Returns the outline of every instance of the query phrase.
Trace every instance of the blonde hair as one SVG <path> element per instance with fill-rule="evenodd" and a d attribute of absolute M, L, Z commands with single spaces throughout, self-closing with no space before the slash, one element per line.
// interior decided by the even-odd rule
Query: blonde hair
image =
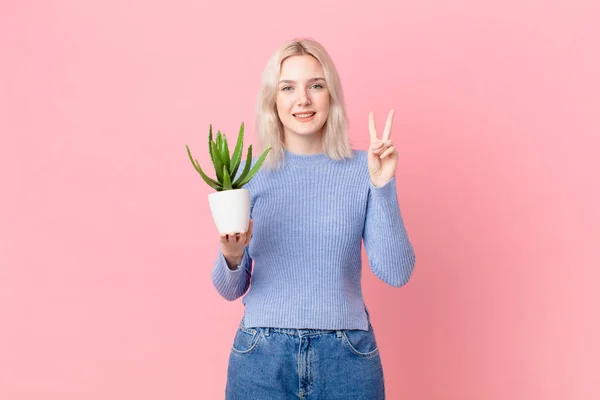
<path fill-rule="evenodd" d="M 283 61 L 291 56 L 300 55 L 308 55 L 314 57 L 322 66 L 330 96 L 330 111 L 324 127 L 322 142 L 324 153 L 333 160 L 341 160 L 345 158 L 352 158 L 353 154 L 348 134 L 348 123 L 345 108 L 343 92 L 338 73 L 330 56 L 321 44 L 309 38 L 291 40 L 281 45 L 269 59 L 262 76 L 261 86 L 257 96 L 255 112 L 255 130 L 260 150 L 252 153 L 258 158 L 266 148 L 272 147 L 263 164 L 267 169 L 279 168 L 284 160 L 283 127 L 276 109 L 276 100 L 278 81 Z"/>

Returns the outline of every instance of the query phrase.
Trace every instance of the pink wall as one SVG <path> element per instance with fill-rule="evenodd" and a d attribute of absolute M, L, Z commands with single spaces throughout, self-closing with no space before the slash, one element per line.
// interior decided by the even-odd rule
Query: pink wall
<path fill-rule="evenodd" d="M 497 2 L 370 1 L 364 8 L 351 9 L 346 1 L 335 4 L 262 2 L 236 3 L 193 1 L 62 1 L 51 2 L 2 1 L 0 12 L 0 398 L 9 400 L 52 399 L 223 399 L 229 348 L 243 310 L 241 301 L 227 302 L 215 292 L 209 276 L 218 248 L 218 236 L 209 214 L 207 196 L 211 191 L 190 165 L 184 146 L 188 143 L 203 167 L 211 165 L 205 149 L 209 124 L 233 135 L 244 120 L 248 144 L 255 143 L 253 107 L 261 73 L 268 57 L 280 43 L 296 36 L 309 35 L 325 44 L 339 68 L 346 93 L 354 148 L 368 148 L 368 112 L 373 109 L 380 128 L 390 108 L 397 109 L 392 137 L 400 154 L 398 195 L 418 260 L 411 282 L 400 290 L 387 286 L 368 271 L 364 252 L 364 290 L 380 345 L 389 399 L 545 399 L 590 399 L 599 397 L 600 334 L 598 289 L 600 202 L 599 180 L 600 80 L 598 2 L 519 1 Z"/>

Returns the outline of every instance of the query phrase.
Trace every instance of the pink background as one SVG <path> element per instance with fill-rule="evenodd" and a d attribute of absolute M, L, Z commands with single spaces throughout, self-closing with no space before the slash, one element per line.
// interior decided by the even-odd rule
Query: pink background
<path fill-rule="evenodd" d="M 209 275 L 218 250 L 218 235 L 206 203 L 210 190 L 190 164 L 184 147 L 187 143 L 203 167 L 210 168 L 206 144 L 209 124 L 233 136 L 243 120 L 247 126 L 245 148 L 255 142 L 253 106 L 265 62 L 278 45 L 296 36 L 311 36 L 324 44 L 337 64 L 345 89 L 354 148 L 368 148 L 368 111 L 373 110 L 380 130 L 391 107 L 397 109 L 392 138 L 399 152 L 398 193 L 405 220 L 417 253 L 416 271 L 408 285 L 398 290 L 379 281 L 369 269 L 363 249 L 364 292 L 380 347 L 389 399 L 591 399 L 600 397 L 599 248 L 600 59 L 598 50 L 600 2 L 518 1 L 499 2 L 369 1 L 367 5 L 264 2 L 144 1 L 1 1 L 0 5 L 0 399 L 222 399 L 230 345 L 243 311 L 241 300 L 226 302 L 214 289 Z"/>

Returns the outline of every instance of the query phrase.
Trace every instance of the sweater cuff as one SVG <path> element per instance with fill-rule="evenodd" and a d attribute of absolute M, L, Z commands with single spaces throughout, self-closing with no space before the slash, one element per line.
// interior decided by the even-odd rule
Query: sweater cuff
<path fill-rule="evenodd" d="M 225 273 L 234 274 L 239 274 L 239 273 L 243 268 L 243 266 L 246 260 L 247 255 L 247 251 L 248 250 L 244 249 L 244 253 L 239 264 L 235 265 L 235 269 L 230 269 L 229 267 L 222 251 L 219 251 L 219 258 L 224 270 L 227 272 Z"/>
<path fill-rule="evenodd" d="M 394 176 L 388 181 L 380 187 L 375 186 L 369 178 L 369 182 L 370 188 L 374 197 L 388 198 L 396 195 L 396 177 Z"/>

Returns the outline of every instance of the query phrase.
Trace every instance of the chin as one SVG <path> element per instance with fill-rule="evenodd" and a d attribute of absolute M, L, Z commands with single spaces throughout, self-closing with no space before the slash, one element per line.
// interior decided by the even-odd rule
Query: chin
<path fill-rule="evenodd" d="M 296 127 L 298 131 L 319 131 L 323 129 L 325 125 L 324 123 L 315 123 L 305 124 L 295 121 L 296 122 L 295 127 Z"/>
<path fill-rule="evenodd" d="M 318 129 L 312 128 L 310 129 L 299 129 L 295 131 L 298 133 L 298 134 L 307 136 L 310 135 L 319 135 L 322 130 L 322 128 L 316 128 Z"/>

